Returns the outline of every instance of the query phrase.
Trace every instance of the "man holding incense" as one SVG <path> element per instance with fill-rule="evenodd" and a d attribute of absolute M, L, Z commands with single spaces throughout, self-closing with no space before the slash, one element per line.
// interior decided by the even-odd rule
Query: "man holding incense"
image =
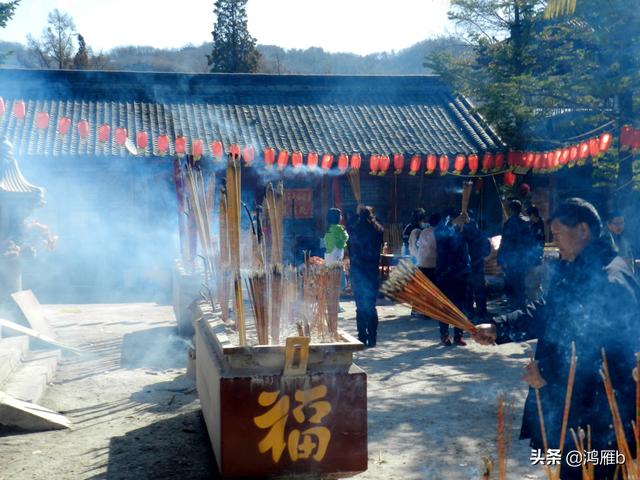
<path fill-rule="evenodd" d="M 617 255 L 608 235 L 603 230 L 599 215 L 591 204 L 579 198 L 564 200 L 551 217 L 551 231 L 562 258 L 553 274 L 546 300 L 528 304 L 527 308 L 494 318 L 494 323 L 479 325 L 474 339 L 483 345 L 538 339 L 535 361 L 527 367 L 524 379 L 531 386 L 526 400 L 520 439 L 529 438 L 533 449 L 562 449 L 561 479 L 583 478 L 581 468 L 567 465 L 566 453 L 577 449 L 570 430 L 591 427 L 591 451 L 623 450 L 616 440 L 615 426 L 600 370 L 603 364 L 601 349 L 605 349 L 609 370 L 630 452 L 635 453 L 631 421 L 635 419 L 636 387 L 632 372 L 636 364 L 635 352 L 640 352 L 640 336 L 638 332 L 638 316 L 640 312 L 640 286 L 624 260 Z M 565 405 L 570 373 L 572 342 L 575 343 L 577 360 L 568 416 Z M 612 479 L 616 465 L 595 466 L 595 479 Z M 543 433 L 538 413 L 541 407 L 546 437 Z"/>

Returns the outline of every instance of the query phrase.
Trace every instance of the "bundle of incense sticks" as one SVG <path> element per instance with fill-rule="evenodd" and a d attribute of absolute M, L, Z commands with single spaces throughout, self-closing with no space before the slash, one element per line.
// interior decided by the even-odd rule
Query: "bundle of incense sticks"
<path fill-rule="evenodd" d="M 219 205 L 219 245 L 218 260 L 220 265 L 217 285 L 218 285 L 218 300 L 221 308 L 222 320 L 226 323 L 229 319 L 229 295 L 230 273 L 231 262 L 229 254 L 228 222 L 227 213 L 227 202 L 226 179 L 222 185 L 220 194 Z"/>
<path fill-rule="evenodd" d="M 297 318 L 298 292 L 298 282 L 296 268 L 288 264 L 284 269 L 283 294 L 283 305 L 281 319 L 286 321 L 280 323 L 288 327 L 296 323 L 295 320 Z"/>
<path fill-rule="evenodd" d="M 233 275 L 234 295 L 234 313 L 236 328 L 239 338 L 239 344 L 242 346 L 246 344 L 246 335 L 244 317 L 244 310 L 242 294 L 242 287 L 240 271 L 240 222 L 241 200 L 241 173 L 239 161 L 230 154 L 228 157 L 226 176 L 227 200 L 227 221 L 231 267 Z"/>
<path fill-rule="evenodd" d="M 180 158 L 175 157 L 173 161 L 173 172 L 176 192 L 177 208 L 179 232 L 181 258 L 183 265 L 186 266 L 189 259 L 187 251 L 187 233 L 185 213 L 186 209 L 186 202 L 184 189 L 183 172 Z"/>
<path fill-rule="evenodd" d="M 398 224 L 390 224 L 384 226 L 383 241 L 387 243 L 388 247 L 388 253 L 396 253 L 401 251 L 402 247 L 402 225 Z"/>
<path fill-rule="evenodd" d="M 388 297 L 400 302 L 409 304 L 417 311 L 431 318 L 448 324 L 474 334 L 477 332 L 476 328 L 458 308 L 415 266 L 407 260 L 403 260 L 392 271 L 389 278 L 381 287 L 381 292 Z"/>
<path fill-rule="evenodd" d="M 205 182 L 199 162 L 195 162 L 192 156 L 187 156 L 186 167 L 186 181 L 189 197 L 190 215 L 194 220 L 205 266 L 205 283 L 209 283 L 210 279 L 214 278 L 214 271 L 215 261 L 213 252 L 210 228 L 210 221 L 208 200 Z M 215 183 L 215 177 L 209 181 Z"/>
<path fill-rule="evenodd" d="M 620 413 L 610 376 L 606 354 L 603 348 L 602 353 L 603 362 L 600 374 L 603 381 L 607 398 L 613 418 L 613 424 L 617 445 L 619 450 L 624 456 L 627 461 L 622 466 L 623 478 L 626 480 L 638 480 L 638 466 L 633 464 L 631 450 L 627 440 L 623 422 Z M 633 423 L 633 428 L 636 439 L 638 438 L 637 423 Z M 637 403 L 636 407 L 636 414 L 639 407 Z M 640 463 L 640 457 L 635 459 Z M 638 387 L 636 385 L 636 392 Z"/>
<path fill-rule="evenodd" d="M 587 426 L 587 434 L 582 428 L 578 428 L 578 433 L 572 427 L 570 431 L 577 451 L 580 452 L 582 458 L 587 458 L 587 452 L 592 452 L 591 443 L 591 431 L 590 426 Z M 582 480 L 594 480 L 595 467 L 594 462 L 582 462 Z M 586 437 L 587 441 L 587 444 L 584 443 Z"/>
<path fill-rule="evenodd" d="M 342 270 L 342 265 L 336 264 L 331 266 L 322 268 L 324 269 L 322 274 L 326 276 L 326 287 L 325 294 L 326 298 L 327 326 L 327 332 L 332 340 L 338 340 L 338 324 L 339 304 Z"/>
<path fill-rule="evenodd" d="M 361 198 L 360 175 L 360 171 L 357 169 L 350 168 L 347 175 L 350 184 L 353 192 L 354 197 L 358 205 L 362 203 L 361 201 L 362 197 Z"/>
<path fill-rule="evenodd" d="M 280 340 L 280 328 L 282 307 L 283 291 L 283 285 L 282 264 L 277 264 L 272 266 L 268 273 L 268 296 L 270 303 L 270 307 L 269 311 L 270 315 L 270 326 L 271 344 L 279 344 Z"/>
<path fill-rule="evenodd" d="M 268 312 L 267 310 L 268 304 L 266 296 L 266 276 L 264 271 L 252 271 L 248 276 L 246 280 L 248 285 L 254 313 L 258 340 L 258 344 L 263 345 L 269 344 L 268 323 Z"/>
<path fill-rule="evenodd" d="M 498 396 L 498 477 L 501 480 L 506 480 L 506 475 L 511 439 L 511 433 L 514 414 L 514 404 L 506 395 L 502 394 Z"/>
<path fill-rule="evenodd" d="M 271 250 L 270 263 L 273 265 L 282 264 L 283 242 L 283 235 L 284 195 L 282 182 L 274 189 L 272 184 L 267 185 L 265 200 L 264 205 L 271 231 Z"/>

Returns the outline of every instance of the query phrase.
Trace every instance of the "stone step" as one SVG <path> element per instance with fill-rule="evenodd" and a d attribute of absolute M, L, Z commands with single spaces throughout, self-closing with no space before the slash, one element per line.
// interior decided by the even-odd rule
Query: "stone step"
<path fill-rule="evenodd" d="M 0 389 L 8 395 L 12 397 L 23 401 L 37 404 L 43 395 L 47 385 L 54 377 L 61 354 L 59 350 L 53 351 L 44 351 L 30 352 L 26 355 L 22 362 Z"/>
<path fill-rule="evenodd" d="M 19 365 L 23 356 L 27 353 L 29 346 L 29 340 L 27 336 L 15 336 L 13 337 L 0 338 L 0 386 L 4 384 L 12 373 Z"/>

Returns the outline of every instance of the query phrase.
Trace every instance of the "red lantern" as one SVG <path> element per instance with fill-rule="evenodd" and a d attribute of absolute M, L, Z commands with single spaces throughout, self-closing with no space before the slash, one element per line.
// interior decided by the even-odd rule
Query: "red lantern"
<path fill-rule="evenodd" d="M 625 150 L 631 146 L 633 138 L 633 133 L 634 129 L 628 125 L 626 125 L 621 128 L 620 137 L 619 141 L 621 150 Z"/>
<path fill-rule="evenodd" d="M 520 153 L 519 152 L 509 151 L 507 155 L 507 160 L 508 166 L 512 168 L 518 165 L 518 158 L 520 157 Z"/>
<path fill-rule="evenodd" d="M 585 141 L 586 142 L 582 142 L 579 146 L 579 152 L 578 159 L 580 160 L 584 160 L 588 158 L 590 149 L 589 147 L 589 143 Z"/>
<path fill-rule="evenodd" d="M 120 127 L 116 129 L 115 137 L 116 139 L 116 143 L 121 146 L 123 146 L 126 142 L 128 133 L 125 127 Z"/>
<path fill-rule="evenodd" d="M 383 176 L 386 174 L 390 167 L 390 159 L 388 155 L 381 155 L 380 158 L 380 165 L 379 163 L 380 169 L 378 175 Z"/>
<path fill-rule="evenodd" d="M 534 155 L 533 165 L 533 169 L 536 170 L 540 170 L 538 169 L 542 168 L 542 164 L 543 154 L 540 152 L 536 152 Z"/>
<path fill-rule="evenodd" d="M 507 186 L 511 187 L 511 186 L 515 185 L 516 179 L 516 175 L 511 171 L 506 171 L 504 174 L 504 184 Z"/>
<path fill-rule="evenodd" d="M 553 153 L 552 157 L 552 161 L 551 168 L 555 170 L 559 168 L 561 159 L 562 157 L 562 149 L 556 149 Z"/>
<path fill-rule="evenodd" d="M 253 162 L 255 155 L 255 151 L 253 146 L 251 145 L 247 145 L 249 146 L 245 146 L 242 150 L 242 157 L 245 162 L 246 167 L 247 166 L 251 166 Z"/>
<path fill-rule="evenodd" d="M 26 114 L 26 106 L 24 101 L 20 100 L 17 101 L 13 103 L 13 114 L 16 118 L 21 120 L 25 118 Z"/>
<path fill-rule="evenodd" d="M 6 108 L 4 100 L 1 96 L 0 99 L 0 116 L 3 116 L 6 111 Z"/>
<path fill-rule="evenodd" d="M 213 157 L 219 160 L 222 158 L 224 151 L 223 145 L 221 141 L 219 140 L 215 140 L 210 143 L 210 147 L 212 154 Z"/>
<path fill-rule="evenodd" d="M 49 123 L 49 114 L 46 112 L 37 112 L 36 117 L 36 124 L 38 129 L 43 130 L 47 128 Z"/>
<path fill-rule="evenodd" d="M 420 169 L 421 165 L 421 159 L 420 155 L 415 155 L 411 158 L 409 166 L 410 170 L 409 174 L 413 176 L 417 174 Z"/>
<path fill-rule="evenodd" d="M 349 160 L 346 154 L 340 154 L 338 160 L 338 169 L 342 172 L 346 171 L 348 169 L 349 165 Z"/>
<path fill-rule="evenodd" d="M 77 127 L 78 132 L 79 136 L 83 139 L 86 139 L 89 135 L 89 130 L 90 130 L 88 121 L 83 119 L 78 122 Z"/>
<path fill-rule="evenodd" d="M 479 167 L 479 158 L 477 154 L 469 154 L 468 159 L 469 173 L 472 175 L 476 174 L 477 171 Z"/>
<path fill-rule="evenodd" d="M 454 160 L 454 173 L 456 174 L 460 174 L 464 168 L 466 163 L 466 157 L 462 154 L 457 154 Z"/>
<path fill-rule="evenodd" d="M 504 167 L 504 159 L 505 161 L 504 153 L 500 152 L 499 152 L 495 154 L 495 156 L 494 169 L 498 170 L 502 170 Z"/>
<path fill-rule="evenodd" d="M 240 148 L 238 144 L 230 144 L 229 147 L 229 151 L 228 153 L 233 157 L 231 158 L 235 159 L 239 158 L 241 151 L 240 153 Z"/>
<path fill-rule="evenodd" d="M 178 136 L 175 140 L 174 149 L 175 147 L 175 152 L 177 155 L 181 155 L 185 153 L 186 151 L 186 138 L 183 136 Z"/>
<path fill-rule="evenodd" d="M 425 174 L 432 174 L 435 170 L 437 167 L 437 158 L 435 154 L 428 154 L 427 157 Z"/>
<path fill-rule="evenodd" d="M 328 170 L 332 167 L 334 159 L 332 154 L 324 154 L 321 161 L 321 168 L 324 170 Z"/>
<path fill-rule="evenodd" d="M 294 168 L 299 168 L 302 166 L 303 162 L 303 157 L 301 152 L 293 152 L 292 155 L 292 164 Z"/>
<path fill-rule="evenodd" d="M 398 175 L 402 173 L 404 166 L 404 155 L 395 153 L 393 157 L 394 167 L 394 174 Z"/>
<path fill-rule="evenodd" d="M 277 160 L 278 170 L 283 170 L 287 166 L 289 158 L 289 152 L 285 150 L 281 150 L 278 155 L 278 156 Z"/>
<path fill-rule="evenodd" d="M 168 151 L 169 147 L 169 139 L 168 135 L 164 134 L 162 134 L 158 136 L 157 140 L 157 144 L 158 150 L 161 155 L 165 154 Z"/>
<path fill-rule="evenodd" d="M 574 145 L 570 147 L 569 152 L 569 167 L 573 166 L 578 158 L 579 152 L 579 146 L 575 145 Z"/>
<path fill-rule="evenodd" d="M 493 154 L 489 152 L 485 152 L 483 156 L 482 163 L 482 171 L 485 173 L 489 171 L 489 170 L 493 168 L 494 159 L 494 155 Z"/>
<path fill-rule="evenodd" d="M 378 155 L 371 155 L 370 158 L 370 174 L 375 175 L 378 173 L 380 165 L 380 156 Z"/>
<path fill-rule="evenodd" d="M 444 176 L 447 172 L 449 168 L 449 159 L 447 155 L 441 155 L 439 158 L 439 166 L 440 174 Z"/>
<path fill-rule="evenodd" d="M 600 143 L 598 138 L 596 137 L 597 138 L 592 138 L 588 140 L 589 146 L 589 153 L 592 158 L 597 158 L 600 152 L 599 145 Z"/>
<path fill-rule="evenodd" d="M 563 149 L 562 150 L 560 161 L 561 165 L 567 165 L 569 161 L 570 157 L 570 149 L 571 148 L 567 147 Z"/>
<path fill-rule="evenodd" d="M 534 167 L 533 166 L 535 161 L 535 153 L 533 152 L 526 152 L 524 155 L 524 166 L 529 169 Z"/>
<path fill-rule="evenodd" d="M 191 147 L 193 157 L 196 161 L 200 159 L 202 157 L 204 150 L 204 145 L 202 140 L 200 139 L 194 139 L 192 142 L 192 149 Z"/>
<path fill-rule="evenodd" d="M 136 135 L 136 139 L 137 147 L 142 150 L 146 150 L 148 146 L 148 136 L 147 132 L 143 131 L 138 131 Z"/>
<path fill-rule="evenodd" d="M 307 156 L 307 164 L 308 168 L 317 168 L 318 166 L 318 154 L 315 152 L 309 152 Z"/>
<path fill-rule="evenodd" d="M 273 148 L 269 147 L 263 150 L 263 154 L 265 165 L 268 168 L 272 168 L 275 162 L 275 151 Z"/>
<path fill-rule="evenodd" d="M 109 141 L 111 131 L 110 126 L 109 124 L 105 123 L 99 127 L 98 132 L 98 141 L 102 143 Z"/>
<path fill-rule="evenodd" d="M 350 164 L 351 168 L 355 170 L 359 170 L 361 168 L 361 164 L 362 162 L 360 154 L 356 153 L 353 153 L 351 157 Z"/>
<path fill-rule="evenodd" d="M 613 139 L 612 134 L 608 132 L 602 133 L 599 139 L 599 149 L 601 153 L 606 153 L 610 147 Z"/>

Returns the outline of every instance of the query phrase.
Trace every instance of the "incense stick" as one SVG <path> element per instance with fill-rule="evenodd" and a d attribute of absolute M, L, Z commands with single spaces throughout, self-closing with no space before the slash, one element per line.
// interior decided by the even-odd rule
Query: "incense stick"
<path fill-rule="evenodd" d="M 567 386 L 561 431 L 559 442 L 560 455 L 562 455 L 566 434 L 572 394 L 575 379 L 575 375 L 577 359 L 575 349 L 575 342 L 572 342 L 571 347 L 572 350 L 570 362 L 569 376 Z M 560 463 L 557 468 L 555 478 L 559 480 L 562 463 Z"/>

